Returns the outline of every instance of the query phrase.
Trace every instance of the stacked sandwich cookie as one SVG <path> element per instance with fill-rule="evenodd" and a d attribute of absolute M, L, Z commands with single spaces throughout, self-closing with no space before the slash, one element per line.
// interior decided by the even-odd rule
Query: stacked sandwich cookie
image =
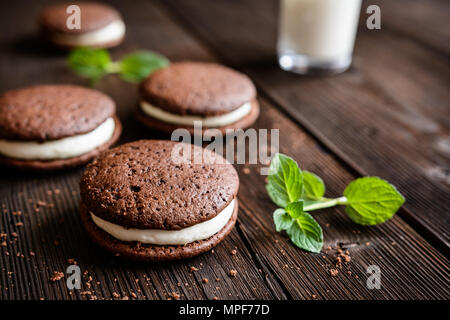
<path fill-rule="evenodd" d="M 142 82 L 140 89 L 141 101 L 136 114 L 138 120 L 148 127 L 169 133 L 178 128 L 184 128 L 193 134 L 195 121 L 200 121 L 203 129 L 200 133 L 204 133 L 206 129 L 214 128 L 225 134 L 227 129 L 244 129 L 252 125 L 259 115 L 259 107 L 256 97 L 256 90 L 251 80 L 245 75 L 221 65 L 211 63 L 193 62 L 178 62 L 155 72 Z"/>
<path fill-rule="evenodd" d="M 80 185 L 81 197 L 81 218 L 85 228 L 94 242 L 113 254 L 134 260 L 147 261 L 163 261 L 189 258 L 209 250 L 225 238 L 235 225 L 238 208 L 237 194 L 239 185 L 238 175 L 233 166 L 218 154 L 200 147 L 171 141 L 155 140 L 141 140 L 120 146 L 105 152 L 88 166 L 82 177 Z M 191 157 L 182 161 L 176 160 L 177 148 L 181 145 L 191 150 Z M 199 163 L 196 158 L 203 159 Z"/>
<path fill-rule="evenodd" d="M 110 97 L 98 91 L 73 85 L 40 85 L 6 92 L 0 96 L 0 164 L 22 168 L 40 170 L 52 170 L 76 166 L 86 163 L 117 141 L 121 132 L 121 125 L 115 114 L 115 103 Z"/>
<path fill-rule="evenodd" d="M 118 11 L 108 5 L 94 2 L 77 2 L 73 3 L 57 4 L 49 7 L 43 10 L 40 15 L 39 22 L 43 36 L 50 42 L 58 46 L 68 48 L 83 47 L 110 48 L 118 45 L 123 41 L 125 34 L 125 25 Z M 75 24 L 77 19 L 71 18 L 71 14 L 77 14 L 76 10 L 72 12 L 68 6 L 77 5 L 80 9 L 79 29 Z"/>

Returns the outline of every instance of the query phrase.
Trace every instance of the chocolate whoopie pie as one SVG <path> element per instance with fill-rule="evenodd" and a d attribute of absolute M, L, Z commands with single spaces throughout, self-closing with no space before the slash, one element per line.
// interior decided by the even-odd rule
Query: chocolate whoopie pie
<path fill-rule="evenodd" d="M 218 129 L 224 134 L 227 129 L 243 129 L 253 125 L 259 114 L 259 105 L 256 99 L 256 90 L 251 80 L 245 75 L 224 66 L 212 63 L 192 62 L 178 62 L 155 72 L 142 82 L 140 89 L 141 101 L 136 113 L 137 119 L 148 127 L 169 133 L 178 128 L 185 128 L 194 134 L 194 121 L 202 121 L 202 134 L 206 129 L 213 128 Z"/>
<path fill-rule="evenodd" d="M 39 19 L 39 23 L 43 36 L 52 43 L 58 46 L 68 48 L 81 47 L 110 48 L 118 45 L 123 41 L 125 34 L 125 25 L 119 12 L 111 6 L 105 4 L 93 2 L 77 2 L 75 3 L 66 3 L 53 5 L 43 10 L 40 15 Z M 73 13 L 66 11 L 70 5 L 77 5 L 80 9 L 80 28 L 69 29 L 67 23 L 73 21 L 69 18 Z"/>
<path fill-rule="evenodd" d="M 237 195 L 239 184 L 238 176 L 233 166 L 218 154 L 197 146 L 170 141 L 156 140 L 141 140 L 119 146 L 106 152 L 87 166 L 80 183 L 81 197 L 81 217 L 83 225 L 94 242 L 115 255 L 135 260 L 146 261 L 164 261 L 189 258 L 210 250 L 226 237 L 236 222 L 238 207 Z M 176 148 L 181 145 L 191 150 L 191 159 L 195 159 L 196 155 L 203 156 L 204 161 L 182 161 L 174 160 L 173 154 L 177 154 Z"/>
<path fill-rule="evenodd" d="M 110 97 L 98 91 L 74 85 L 40 85 L 6 92 L 0 96 L 0 164 L 22 168 L 40 170 L 52 170 L 76 166 L 86 163 L 117 141 L 121 132 L 121 124 L 115 114 L 115 103 Z"/>

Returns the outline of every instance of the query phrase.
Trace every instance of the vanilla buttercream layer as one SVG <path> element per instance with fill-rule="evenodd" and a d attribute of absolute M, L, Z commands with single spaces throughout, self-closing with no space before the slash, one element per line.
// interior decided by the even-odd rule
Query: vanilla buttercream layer
<path fill-rule="evenodd" d="M 135 241 L 145 244 L 164 245 L 184 245 L 192 242 L 204 240 L 212 236 L 224 228 L 232 216 L 236 203 L 234 198 L 218 215 L 211 219 L 183 229 L 179 230 L 140 229 L 128 228 L 106 221 L 98 217 L 91 213 L 91 217 L 94 223 L 100 228 L 115 238 L 119 240 L 128 242 Z"/>
<path fill-rule="evenodd" d="M 12 158 L 30 160 L 46 160 L 65 159 L 75 157 L 89 152 L 104 144 L 112 138 L 115 128 L 115 121 L 111 116 L 94 130 L 87 133 L 50 141 L 43 142 L 29 141 L 15 141 L 0 139 L 0 154 Z"/>
<path fill-rule="evenodd" d="M 97 30 L 79 34 L 69 34 L 57 33 L 55 32 L 50 35 L 52 41 L 58 44 L 65 46 L 92 46 L 99 45 L 112 42 L 119 40 L 124 36 L 125 32 L 125 26 L 124 22 L 120 20 L 116 20 L 101 28 Z"/>
<path fill-rule="evenodd" d="M 194 126 L 194 121 L 201 121 L 203 127 L 219 127 L 231 124 L 240 120 L 250 113 L 252 106 L 251 102 L 246 103 L 234 110 L 228 113 L 223 114 L 216 116 L 206 117 L 202 117 L 190 115 L 182 115 L 170 113 L 159 108 L 145 101 L 141 101 L 141 108 L 143 112 L 153 118 L 167 123 L 179 125 Z"/>

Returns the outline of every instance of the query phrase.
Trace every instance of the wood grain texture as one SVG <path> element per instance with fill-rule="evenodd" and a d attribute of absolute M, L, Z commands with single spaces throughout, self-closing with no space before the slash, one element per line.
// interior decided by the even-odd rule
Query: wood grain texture
<path fill-rule="evenodd" d="M 448 28 L 448 12 L 450 12 L 450 2 L 443 0 L 417 0 L 413 1 L 405 0 L 394 1 L 384 0 L 379 0 L 375 2 L 372 1 L 369 3 L 378 4 L 382 10 L 383 22 L 383 27 L 412 39 L 425 46 L 433 49 L 437 52 L 448 56 L 450 53 L 450 28 Z"/>
<path fill-rule="evenodd" d="M 448 58 L 435 50 L 391 30 L 371 31 L 361 28 L 357 40 L 353 66 L 348 72 L 334 77 L 303 77 L 284 72 L 276 65 L 275 49 L 277 24 L 278 1 L 203 1 L 184 0 L 165 2 L 188 29 L 192 29 L 197 37 L 209 45 L 223 61 L 245 72 L 252 77 L 261 91 L 275 104 L 295 119 L 298 123 L 359 174 L 380 176 L 394 183 L 408 200 L 400 214 L 438 248 L 449 255 L 450 223 L 448 216 L 450 209 L 448 171 L 449 158 L 448 147 L 450 127 L 448 101 L 449 67 Z M 409 3 L 420 2 L 422 6 L 438 6 L 434 1 L 410 1 Z M 428 12 L 433 10 L 426 11 L 427 16 L 420 19 L 431 21 L 434 17 Z M 409 25 L 415 31 L 416 25 Z M 380 3 L 373 0 L 370 4 Z"/>
<path fill-rule="evenodd" d="M 83 169 L 44 175 L 15 172 L 1 169 L 0 204 L 2 208 L 0 231 L 7 234 L 7 247 L 1 247 L 0 273 L 1 277 L 0 299 L 88 299 L 92 297 L 106 299 L 127 297 L 131 299 L 133 292 L 139 299 L 168 299 L 173 291 L 183 299 L 269 299 L 285 299 L 286 295 L 275 279 L 253 260 L 251 254 L 236 230 L 223 243 L 212 252 L 190 260 L 167 264 L 140 264 L 121 260 L 107 254 L 92 244 L 82 228 L 79 217 L 79 197 L 78 184 Z M 182 33 L 159 8 L 141 0 L 131 7 L 119 2 L 114 4 L 123 14 L 128 24 L 128 36 L 123 46 L 113 51 L 113 56 L 118 57 L 137 48 L 157 50 L 174 60 L 183 58 L 202 60 L 211 60 L 210 56 L 193 40 Z M 65 65 L 65 55 L 41 46 L 39 42 L 23 51 L 21 41 L 19 48 L 15 46 L 17 39 L 30 39 L 35 29 L 33 25 L 25 25 L 22 29 L 16 28 L 8 41 L 2 41 L 1 76 L 2 90 L 38 83 L 54 82 L 85 83 L 70 72 Z M 118 106 L 118 112 L 126 129 L 120 143 L 143 138 L 162 138 L 136 123 L 131 117 L 137 102 L 137 86 L 126 83 L 116 77 L 110 77 L 103 80 L 98 88 L 113 97 Z M 86 274 L 83 278 L 83 290 L 68 291 L 64 280 L 53 283 L 49 280 L 54 271 L 66 271 L 69 258 L 74 258 Z M 27 7 L 27 14 L 37 13 L 42 4 Z M 231 269 L 237 270 L 238 275 L 235 279 L 228 275 Z M 52 207 L 36 205 L 39 200 L 52 205 Z M 190 266 L 194 266 L 200 270 L 190 273 Z M 92 277 L 91 288 L 87 287 L 88 277 Z M 20 217 L 12 214 L 19 210 L 23 213 Z M 10 25 L 13 21 L 3 20 L 4 25 Z M 14 66 L 8 63 L 13 56 L 15 60 Z M 18 221 L 23 222 L 23 227 L 15 227 Z M 236 248 L 238 252 L 234 257 L 230 252 Z M 17 74 L 16 78 L 9 80 L 12 74 Z M 203 277 L 209 280 L 207 284 L 203 283 Z M 17 238 L 11 235 L 14 231 L 18 234 Z M 57 188 L 59 195 L 53 194 Z"/>
<path fill-rule="evenodd" d="M 93 245 L 83 230 L 79 218 L 79 196 L 78 183 L 82 169 L 52 174 L 34 174 L 13 172 L 2 169 L 0 173 L 0 231 L 8 234 L 7 247 L 0 247 L 0 299 L 88 299 L 95 296 L 99 299 L 168 299 L 173 291 L 184 299 L 319 299 L 450 299 L 449 261 L 398 216 L 381 226 L 366 228 L 353 224 L 341 209 L 324 210 L 315 215 L 324 230 L 325 244 L 323 252 L 319 254 L 306 253 L 293 246 L 285 236 L 275 232 L 271 215 L 275 207 L 266 195 L 264 177 L 259 174 L 260 166 L 239 165 L 238 169 L 241 178 L 239 218 L 235 230 L 214 251 L 190 260 L 163 264 L 146 264 L 130 262 L 111 256 Z M 169 11 L 158 2 L 134 1 L 132 7 L 123 2 L 112 2 L 123 14 L 128 27 L 127 39 L 122 46 L 112 51 L 113 56 L 118 57 L 136 48 L 151 49 L 167 55 L 172 61 L 189 60 L 217 61 L 217 57 L 187 29 L 176 21 Z M 63 55 L 41 47 L 38 42 L 28 46 L 35 29 L 33 23 L 26 22 L 22 27 L 14 29 L 0 43 L 0 91 L 36 83 L 49 82 L 84 83 L 66 69 Z M 324 143 L 313 138 L 294 121 L 290 120 L 265 97 L 268 93 L 260 92 L 262 111 L 255 128 L 280 128 L 280 151 L 293 156 L 303 168 L 320 174 L 327 183 L 327 195 L 336 197 L 355 176 L 354 172 L 326 149 Z M 102 80 L 97 88 L 114 97 L 124 127 L 124 134 L 120 143 L 142 138 L 158 138 L 163 137 L 147 130 L 134 121 L 131 115 L 138 99 L 136 86 L 126 83 L 114 76 Z M 68 291 L 63 280 L 55 282 L 48 281 L 54 271 L 64 271 L 69 264 L 68 258 L 74 258 L 85 273 L 83 277 L 83 290 Z M 373 264 L 378 265 L 382 272 L 382 290 L 368 290 L 366 268 Z M 336 277 L 330 276 L 330 269 L 335 268 L 337 249 L 348 250 L 352 261 L 343 265 Z M 44 6 L 33 1 L 24 13 L 17 8 L 18 18 L 6 17 L 1 23 L 7 26 Z M 228 275 L 230 268 L 239 272 L 234 279 Z M 191 265 L 200 269 L 190 273 Z M 233 249 L 238 250 L 236 255 L 230 254 Z M 23 222 L 23 226 L 15 226 L 19 222 Z M 30 39 L 23 42 L 16 39 Z M 204 277 L 210 281 L 203 283 Z"/>

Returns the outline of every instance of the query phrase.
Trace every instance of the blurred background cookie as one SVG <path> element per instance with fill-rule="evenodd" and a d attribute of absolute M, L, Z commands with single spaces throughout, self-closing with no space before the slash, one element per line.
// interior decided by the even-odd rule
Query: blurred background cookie
<path fill-rule="evenodd" d="M 141 101 L 136 113 L 137 119 L 148 127 L 169 133 L 178 128 L 187 128 L 192 134 L 194 130 L 194 121 L 201 121 L 203 129 L 214 128 L 218 129 L 223 133 L 228 129 L 243 129 L 253 125 L 259 114 L 259 105 L 256 99 L 256 90 L 252 82 L 246 75 L 221 65 L 212 63 L 192 62 L 178 62 L 155 72 L 142 82 L 140 89 Z"/>
<path fill-rule="evenodd" d="M 115 114 L 116 108 L 114 101 L 106 95 L 96 90 L 72 85 L 42 85 L 9 91 L 0 96 L 0 164 L 23 168 L 42 170 L 52 170 L 84 164 L 117 141 L 121 132 L 121 124 Z"/>
<path fill-rule="evenodd" d="M 80 9 L 80 29 L 76 28 L 70 29 L 67 24 L 69 18 L 73 14 L 72 11 L 67 12 L 67 9 L 72 3 L 59 4 L 48 7 L 41 12 L 39 19 L 39 23 L 43 36 L 50 42 L 58 46 L 67 48 L 82 47 L 109 48 L 116 46 L 121 43 L 125 35 L 125 25 L 119 12 L 111 6 L 105 4 L 93 2 L 77 2 L 75 3 Z"/>

